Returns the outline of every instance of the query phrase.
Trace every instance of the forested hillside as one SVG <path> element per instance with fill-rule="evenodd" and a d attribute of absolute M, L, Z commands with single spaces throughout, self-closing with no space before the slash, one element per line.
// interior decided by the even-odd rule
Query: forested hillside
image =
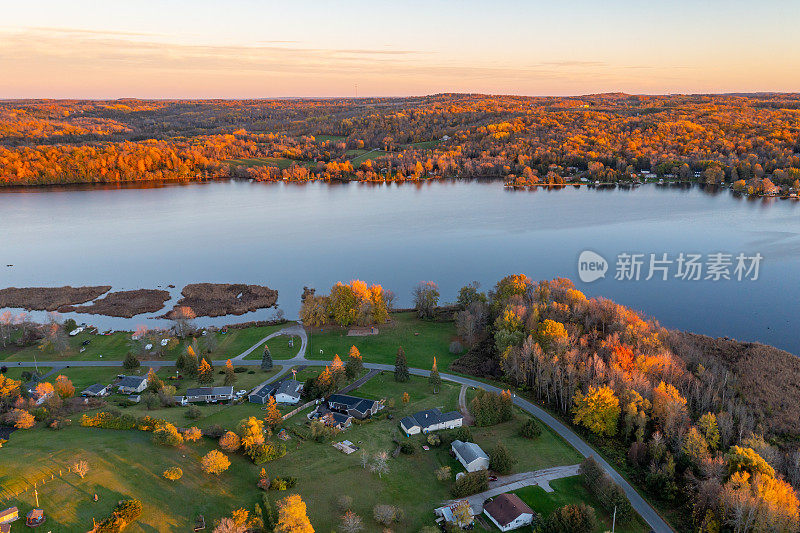
<path fill-rule="evenodd" d="M 262 180 L 357 180 L 384 181 L 432 179 L 444 177 L 494 177 L 518 186 L 565 183 L 581 178 L 602 183 L 639 180 L 642 170 L 671 178 L 717 183 L 728 182 L 751 193 L 798 190 L 800 186 L 800 96 L 795 94 L 642 96 L 613 94 L 558 98 L 445 94 L 426 97 L 390 99 L 254 100 L 232 101 L 8 101 L 0 103 L 0 185 L 24 185 L 244 177 Z"/>

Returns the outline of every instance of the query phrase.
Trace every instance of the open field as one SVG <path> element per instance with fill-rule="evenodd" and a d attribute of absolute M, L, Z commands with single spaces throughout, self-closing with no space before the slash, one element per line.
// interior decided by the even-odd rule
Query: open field
<path fill-rule="evenodd" d="M 83 332 L 73 337 L 68 338 L 70 349 L 63 354 L 50 350 L 40 350 L 37 345 L 22 348 L 11 346 L 0 350 L 0 361 L 55 361 L 74 360 L 78 361 L 109 360 L 122 360 L 132 349 L 130 332 L 115 332 L 109 335 L 95 335 Z M 210 353 L 211 358 L 221 360 L 235 357 L 268 335 L 292 325 L 292 321 L 280 325 L 251 327 L 242 329 L 229 329 L 227 333 L 210 333 L 216 341 L 216 347 Z M 188 339 L 180 342 L 173 349 L 165 351 L 163 359 L 174 361 L 192 340 Z M 198 346 L 203 349 L 206 343 L 205 338 L 201 335 L 197 340 Z M 80 352 L 83 342 L 88 340 L 90 344 L 85 347 L 85 351 Z M 146 355 L 145 359 L 159 359 L 154 355 Z"/>
<path fill-rule="evenodd" d="M 225 160 L 224 162 L 228 164 L 249 167 L 258 166 L 276 166 L 281 169 L 288 168 L 294 161 L 290 159 L 283 158 L 263 157 L 258 158 L 242 159 L 235 159 Z"/>
<path fill-rule="evenodd" d="M 251 508 L 260 496 L 255 488 L 258 468 L 241 455 L 230 453 L 231 467 L 219 477 L 204 474 L 199 467 L 199 458 L 216 445 L 209 438 L 177 449 L 156 446 L 151 443 L 151 434 L 142 432 L 106 430 L 74 426 L 57 432 L 47 429 L 17 431 L 3 448 L 3 459 L 0 474 L 3 496 L 2 506 L 19 505 L 21 514 L 26 513 L 34 506 L 33 489 L 11 500 L 6 499 L 8 494 L 15 493 L 43 480 L 48 482 L 38 486 L 39 501 L 48 518 L 44 531 L 73 532 L 91 529 L 92 518 L 102 518 L 108 515 L 118 500 L 131 497 L 140 499 L 144 505 L 143 519 L 127 528 L 126 532 L 188 531 L 196 515 L 202 513 L 213 527 L 213 521 L 239 507 Z M 91 468 L 84 479 L 65 471 L 77 460 L 86 460 Z M 175 466 L 181 467 L 185 475 L 177 482 L 170 482 L 160 477 L 163 470 Z M 17 522 L 11 531 L 28 531 L 23 522 Z M 63 478 L 50 481 L 51 474 L 58 476 L 59 470 L 64 473 Z M 99 502 L 91 501 L 94 494 L 99 496 Z"/>
<path fill-rule="evenodd" d="M 359 154 L 353 154 L 351 161 L 351 163 L 355 169 L 364 162 L 384 155 L 388 152 L 381 150 L 354 150 L 351 152 L 362 152 Z"/>
<path fill-rule="evenodd" d="M 271 339 L 265 343 L 270 348 L 270 352 L 273 360 L 284 360 L 294 358 L 298 353 L 301 346 L 301 341 L 299 336 L 293 335 L 280 335 Z M 263 355 L 263 346 L 259 349 L 255 350 L 244 358 L 246 359 L 255 359 L 260 360 Z M 293 346 L 289 346 L 289 339 L 293 339 Z"/>
<path fill-rule="evenodd" d="M 551 481 L 550 485 L 555 491 L 549 494 L 537 485 L 513 491 L 536 512 L 545 517 L 556 509 L 569 504 L 585 503 L 595 509 L 599 524 L 596 533 L 612 530 L 612 517 L 601 505 L 599 501 L 587 490 L 580 475 Z M 615 530 L 621 533 L 643 533 L 650 530 L 637 515 L 635 519 L 622 523 L 617 521 Z M 499 531 L 495 527 L 494 531 Z"/>
<path fill-rule="evenodd" d="M 250 508 L 260 495 L 254 485 L 259 468 L 237 454 L 231 454 L 232 468 L 217 480 L 200 472 L 197 462 L 201 455 L 215 446 L 209 439 L 176 450 L 154 446 L 146 432 L 104 430 L 74 426 L 58 432 L 41 428 L 16 432 L 2 450 L 14 466 L 0 467 L 0 479 L 13 491 L 25 479 L 32 481 L 47 477 L 79 458 L 88 460 L 92 469 L 84 481 L 69 473 L 64 480 L 55 480 L 39 488 L 41 503 L 58 531 L 79 531 L 91 518 L 104 516 L 118 498 L 138 497 L 146 506 L 142 522 L 131 527 L 130 531 L 184 530 L 198 512 L 212 520 L 240 506 Z M 406 439 L 414 445 L 414 454 L 389 457 L 389 472 L 380 477 L 360 467 L 360 451 L 348 456 L 334 449 L 328 441 L 319 443 L 294 437 L 287 443 L 288 456 L 264 465 L 271 476 L 296 476 L 299 482 L 291 492 L 299 492 L 308 505 L 309 514 L 316 531 L 329 531 L 337 526 L 341 513 L 334 502 L 339 494 L 350 495 L 354 500 L 354 511 L 363 517 L 367 531 L 379 530 L 372 518 L 372 507 L 383 503 L 401 506 L 406 517 L 392 529 L 398 532 L 417 532 L 422 526 L 432 524 L 434 507 L 450 498 L 450 483 L 437 481 L 434 472 L 441 466 L 450 465 L 454 473 L 463 470 L 444 447 L 423 451 L 421 436 Z M 459 385 L 445 382 L 436 396 L 425 378 L 413 377 L 407 383 L 396 383 L 392 372 L 380 373 L 352 394 L 386 400 L 387 407 L 375 420 L 355 424 L 333 440 L 348 439 L 370 455 L 383 451 L 391 452 L 396 446 L 393 440 L 406 440 L 398 426 L 400 418 L 426 408 L 457 409 Z M 471 428 L 477 442 L 488 449 L 498 437 L 511 442 L 514 453 L 523 456 L 514 471 L 578 462 L 575 451 L 545 430 L 540 440 L 519 442 L 527 448 L 518 452 L 514 436 L 524 417 L 520 414 L 511 422 L 490 428 Z M 199 405 L 202 417 L 191 421 L 185 418 L 185 408 L 146 410 L 141 404 L 121 410 L 140 416 L 147 414 L 169 420 L 181 427 L 195 426 L 203 428 L 216 424 L 232 430 L 243 417 L 263 415 L 262 406 L 246 403 L 238 405 Z M 173 485 L 160 478 L 161 471 L 174 464 L 184 469 L 184 478 Z M 92 370 L 81 378 L 77 377 L 86 369 L 66 369 L 74 380 L 92 381 L 99 377 Z M 285 423 L 286 428 L 305 426 L 306 419 L 303 412 Z M 32 494 L 27 494 L 14 501 L 25 511 L 30 510 Z M 321 368 L 308 368 L 298 373 L 299 380 L 317 374 Z M 288 493 L 270 492 L 273 502 Z M 255 373 L 260 381 L 275 373 Z M 93 493 L 100 494 L 100 503 L 90 502 Z M 410 402 L 402 403 L 403 392 L 409 392 Z M 237 374 L 240 379 L 251 374 Z"/>
<path fill-rule="evenodd" d="M 307 328 L 310 336 L 310 345 L 306 355 L 308 359 L 330 360 L 336 353 L 344 360 L 349 352 L 351 346 L 355 345 L 361 353 L 364 362 L 394 364 L 397 351 L 401 345 L 404 349 L 409 367 L 430 369 L 435 355 L 440 371 L 444 371 L 456 357 L 448 352 L 449 344 L 456 336 L 454 322 L 419 321 L 411 312 L 390 314 L 391 322 L 380 326 L 378 335 L 347 337 L 347 328 L 326 326 L 321 333 L 319 328 Z"/>

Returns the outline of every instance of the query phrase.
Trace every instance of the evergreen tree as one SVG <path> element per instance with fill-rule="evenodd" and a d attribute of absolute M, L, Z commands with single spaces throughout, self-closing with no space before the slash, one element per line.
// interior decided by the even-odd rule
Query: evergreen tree
<path fill-rule="evenodd" d="M 234 368 L 230 359 L 229 358 L 226 362 L 224 372 L 225 370 L 224 385 L 227 386 L 231 386 L 237 381 L 237 377 L 235 373 Z"/>
<path fill-rule="evenodd" d="M 272 370 L 273 366 L 273 362 L 269 348 L 267 345 L 265 345 L 261 364 L 261 370 L 266 372 Z"/>
<path fill-rule="evenodd" d="M 405 382 L 409 381 L 410 377 L 407 362 L 404 351 L 401 346 L 398 350 L 395 363 L 395 380 L 399 382 Z"/>
<path fill-rule="evenodd" d="M 434 356 L 432 369 L 429 378 L 429 383 L 433 386 L 434 394 L 437 394 L 441 385 L 441 378 L 439 374 L 435 356 Z"/>
<path fill-rule="evenodd" d="M 345 365 L 345 374 L 348 379 L 353 379 L 359 375 L 363 370 L 363 360 L 358 349 L 353 345 L 350 350 L 348 359 Z"/>
<path fill-rule="evenodd" d="M 123 362 L 123 367 L 127 370 L 133 370 L 139 368 L 140 364 L 139 360 L 134 356 L 134 354 L 129 352 L 126 356 Z"/>

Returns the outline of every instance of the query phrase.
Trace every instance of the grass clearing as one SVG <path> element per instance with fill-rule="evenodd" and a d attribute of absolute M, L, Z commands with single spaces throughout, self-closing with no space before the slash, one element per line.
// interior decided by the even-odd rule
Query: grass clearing
<path fill-rule="evenodd" d="M 351 163 L 355 169 L 364 162 L 387 154 L 388 152 L 381 150 L 370 150 L 368 151 L 363 151 L 364 153 L 357 155 L 351 159 Z"/>
<path fill-rule="evenodd" d="M 153 446 L 150 433 L 135 431 L 117 431 L 73 426 L 56 432 L 46 429 L 15 432 L 3 448 L 3 465 L 0 471 L 0 483 L 2 487 L 3 507 L 17 505 L 21 514 L 28 513 L 34 504 L 33 489 L 7 500 L 9 496 L 37 483 L 40 504 L 48 518 L 44 531 L 85 531 L 91 528 L 93 518 L 101 519 L 109 514 L 118 500 L 131 497 L 141 499 L 144 508 L 142 519 L 126 528 L 126 532 L 189 531 L 196 515 L 203 514 L 212 529 L 214 520 L 240 507 L 251 509 L 260 496 L 255 488 L 258 468 L 240 454 L 229 454 L 232 466 L 218 477 L 202 473 L 199 464 L 200 457 L 216 446 L 209 438 L 177 449 Z M 86 460 L 91 468 L 84 479 L 66 472 L 68 466 L 81 459 Z M 163 470 L 175 466 L 181 467 L 184 477 L 176 482 L 170 482 L 161 477 Z M 24 522 L 16 522 L 11 531 L 25 531 Z M 91 501 L 94 494 L 99 496 L 99 502 Z"/>
<path fill-rule="evenodd" d="M 612 524 L 612 517 L 601 505 L 599 501 L 587 490 L 580 475 L 552 481 L 550 485 L 554 492 L 548 493 L 538 486 L 532 486 L 513 491 L 535 511 L 545 517 L 563 505 L 585 503 L 594 508 L 598 519 L 599 525 L 595 532 L 600 533 L 611 530 Z M 616 522 L 616 531 L 622 533 L 637 533 L 650 531 L 638 515 L 633 519 L 625 523 Z"/>
<path fill-rule="evenodd" d="M 236 159 L 225 160 L 224 162 L 229 164 L 247 167 L 262 166 L 275 166 L 281 169 L 287 169 L 295 160 L 285 158 L 265 157 L 258 157 L 260 158 Z"/>
<path fill-rule="evenodd" d="M 301 340 L 299 336 L 295 335 L 280 335 L 269 340 L 265 344 L 270 347 L 270 352 L 273 360 L 283 360 L 290 359 L 298 355 L 301 345 Z M 251 360 L 252 359 L 261 360 L 263 353 L 263 346 L 246 356 L 245 359 Z M 290 340 L 293 343 L 290 347 Z"/>
<path fill-rule="evenodd" d="M 321 328 L 306 328 L 310 335 L 310 343 L 306 357 L 313 360 L 330 360 L 337 353 L 344 361 L 353 345 L 358 348 L 365 362 L 372 363 L 394 364 L 397 351 L 401 345 L 404 349 L 409 367 L 430 369 L 435 356 L 440 371 L 444 371 L 457 356 L 449 353 L 449 343 L 457 337 L 454 322 L 440 322 L 419 320 L 412 312 L 390 314 L 390 322 L 379 326 L 379 335 L 347 337 L 348 328 L 328 326 Z"/>

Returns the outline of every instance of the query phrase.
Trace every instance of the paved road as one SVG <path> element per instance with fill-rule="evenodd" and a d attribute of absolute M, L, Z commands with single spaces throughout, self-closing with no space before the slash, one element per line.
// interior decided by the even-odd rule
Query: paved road
<path fill-rule="evenodd" d="M 232 362 L 240 363 L 247 356 L 269 340 L 278 336 L 288 335 L 299 336 L 301 340 L 301 345 L 296 356 L 291 360 L 304 360 L 308 337 L 304 328 L 301 325 L 297 324 L 282 329 L 271 334 L 263 338 L 251 347 L 232 359 Z"/>
<path fill-rule="evenodd" d="M 535 471 L 527 472 L 501 477 L 495 482 L 490 482 L 490 486 L 489 490 L 470 496 L 466 498 L 472 509 L 474 515 L 478 515 L 483 512 L 483 503 L 488 499 L 503 493 L 516 490 L 533 485 L 538 485 L 548 492 L 554 492 L 548 483 L 557 479 L 574 476 L 578 474 L 579 465 L 572 465 L 568 466 L 561 466 Z"/>
<path fill-rule="evenodd" d="M 593 456 L 598 463 L 623 489 L 635 509 L 655 533 L 673 533 L 672 529 L 626 480 L 601 456 L 577 435 L 574 431 L 540 407 L 525 399 L 514 395 L 514 404 L 535 417 L 548 426 L 577 450 L 584 457 Z M 300 364 L 312 366 L 328 366 L 332 361 L 317 361 L 304 359 L 307 345 L 307 336 L 301 325 L 294 325 L 277 332 L 285 334 L 293 331 L 302 338 L 301 349 L 294 359 L 274 361 L 276 365 L 285 367 L 273 379 L 285 374 L 293 365 Z M 54 368 L 75 367 L 120 367 L 123 361 L 49 361 L 38 363 L 42 366 L 49 366 Z M 501 389 L 474 379 L 440 372 L 441 379 L 468 386 L 479 387 L 491 392 L 500 393 Z M 174 361 L 168 360 L 142 361 L 142 367 L 151 367 L 174 366 Z M 394 371 L 394 366 L 386 364 L 365 363 L 363 367 L 372 370 Z M 260 366 L 260 360 L 246 360 L 237 358 L 237 364 L 245 366 Z M 430 374 L 429 370 L 410 368 L 409 374 L 426 377 Z M 8 366 L 34 367 L 34 362 L 21 362 L 15 365 L 11 362 Z M 224 365 L 226 361 L 214 361 L 215 365 Z"/>
<path fill-rule="evenodd" d="M 359 388 L 372 378 L 380 373 L 380 370 L 374 369 L 370 369 L 368 373 L 359 379 L 336 392 L 339 394 L 347 394 L 352 391 Z"/>

